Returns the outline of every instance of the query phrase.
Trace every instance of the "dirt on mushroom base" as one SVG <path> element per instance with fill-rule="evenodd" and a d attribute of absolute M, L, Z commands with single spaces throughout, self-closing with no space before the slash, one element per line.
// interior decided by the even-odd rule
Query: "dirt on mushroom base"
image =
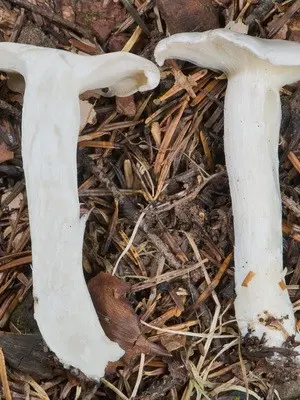
<path fill-rule="evenodd" d="M 136 119 L 116 114 L 116 101 L 93 96 L 89 98 L 97 114 L 97 124 L 86 126 L 79 149 L 90 155 L 99 173 L 93 172 L 79 160 L 78 171 L 80 200 L 86 210 L 92 210 L 86 231 L 84 249 L 84 267 L 87 281 L 101 271 L 111 272 L 118 258 L 128 243 L 142 208 L 151 204 L 152 208 L 143 220 L 130 250 L 119 264 L 117 275 L 135 288 L 127 298 L 140 319 L 159 328 L 167 327 L 197 334 L 213 329 L 219 311 L 216 301 L 220 301 L 223 320 L 222 328 L 226 334 L 237 334 L 232 305 L 234 295 L 232 263 L 214 290 L 201 306 L 200 313 L 188 318 L 184 310 L 208 288 L 204 276 L 205 270 L 212 281 L 216 276 L 222 262 L 232 249 L 233 237 L 230 199 L 223 159 L 222 112 L 224 81 L 215 79 L 216 75 L 210 72 L 192 88 L 197 98 L 190 98 L 168 149 L 164 170 L 154 169 L 154 164 L 164 137 L 170 133 L 170 125 L 175 124 L 179 106 L 183 105 L 187 91 L 173 86 L 178 69 L 186 75 L 197 73 L 197 69 L 179 63 L 169 65 L 163 74 L 161 87 L 148 99 L 147 94 L 135 96 L 136 114 L 142 120 L 150 120 L 145 126 Z M 1 267 L 9 268 L 1 272 L 1 327 L 7 331 L 17 332 L 22 328 L 10 317 L 31 286 L 28 254 L 30 247 L 26 201 L 12 203 L 19 193 L 24 193 L 20 145 L 20 124 L 9 111 L 20 111 L 21 107 L 14 94 L 6 90 L 5 79 L 1 83 L 1 99 L 11 106 L 1 117 L 3 121 L 0 137 L 10 151 L 14 152 L 14 158 L 0 164 L 1 188 L 8 196 L 2 199 Z M 233 340 L 216 338 L 210 344 L 204 339 L 185 337 L 185 341 L 177 341 L 175 350 L 171 350 L 173 363 L 163 357 L 146 357 L 143 375 L 138 388 L 138 397 L 145 400 L 159 398 L 171 390 L 179 396 L 192 397 L 199 388 L 194 382 L 203 382 L 202 390 L 213 398 L 247 398 L 243 392 L 230 390 L 230 385 L 245 387 L 237 343 L 220 354 L 206 377 L 205 372 L 211 361 Z M 282 128 L 282 140 L 279 147 L 281 184 L 284 200 L 283 218 L 287 228 L 284 238 L 285 264 L 289 272 L 289 288 L 294 304 L 300 299 L 296 289 L 299 282 L 299 176 L 297 172 L 299 156 L 299 87 L 295 85 L 285 89 L 282 94 L 284 116 Z M 261 360 L 243 353 L 243 360 L 247 373 L 249 389 L 263 398 L 272 398 L 274 378 L 282 398 L 292 398 L 279 378 L 296 378 L 293 367 L 273 370 Z M 35 391 L 45 390 L 51 399 L 57 392 L 66 398 L 74 398 L 73 393 L 81 391 L 82 396 L 92 396 L 94 389 L 67 373 L 61 373 L 53 379 L 49 378 L 35 386 Z M 113 399 L 117 396 L 112 388 L 122 387 L 122 395 L 130 397 L 126 378 L 131 388 L 138 382 L 139 355 L 130 370 L 124 370 L 128 375 L 109 376 L 97 391 L 97 396 Z M 47 19 L 43 18 L 41 29 L 58 45 L 76 51 L 68 42 L 65 29 L 57 27 L 53 30 Z M 10 389 L 14 397 L 24 399 L 24 381 L 8 363 Z M 141 324 L 143 332 L 153 343 L 167 342 L 167 335 Z M 150 9 L 141 15 L 159 39 L 154 10 Z M 133 51 L 147 54 L 148 40 L 142 33 L 133 47 Z M 184 273 L 186 266 L 197 262 L 199 257 L 209 259 L 205 269 L 199 268 L 189 273 Z M 151 195 L 159 180 L 169 185 L 153 203 Z M 129 27 L 119 33 L 130 39 L 138 25 L 133 21 Z M 95 49 L 95 44 L 87 38 L 80 38 L 80 45 L 84 44 L 86 51 Z M 161 103 L 157 100 L 170 89 L 176 92 Z M 26 11 L 26 16 L 40 26 L 37 15 Z M 95 138 L 92 134 L 101 127 L 105 134 Z M 152 278 L 150 286 L 144 288 L 145 276 Z M 230 18 L 232 9 L 224 8 L 225 17 Z M 280 16 L 279 21 L 290 8 L 288 3 Z M 14 27 L 23 30 L 22 20 Z M 211 178 L 198 194 L 198 188 Z M 124 207 L 125 198 L 133 202 Z M 255 9 L 254 5 L 247 12 L 249 16 Z M 175 146 L 180 146 L 180 152 L 174 153 Z M 171 279 L 169 273 L 180 274 Z M 300 397 L 295 390 L 292 397 Z M 212 393 L 222 389 L 218 396 Z M 114 200 L 110 192 L 117 193 Z M 180 375 L 183 370 L 185 378 Z"/>

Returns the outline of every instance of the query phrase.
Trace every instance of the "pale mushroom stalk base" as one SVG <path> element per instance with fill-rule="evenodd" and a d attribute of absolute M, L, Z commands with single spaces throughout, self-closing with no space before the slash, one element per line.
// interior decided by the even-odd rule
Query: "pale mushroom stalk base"
<path fill-rule="evenodd" d="M 117 53 L 88 57 L 76 55 L 60 50 L 40 48 L 34 46 L 11 43 L 0 43 L 0 70 L 24 75 L 26 85 L 22 122 L 22 154 L 28 200 L 33 266 L 33 291 L 35 302 L 35 317 L 42 335 L 49 348 L 66 367 L 73 367 L 88 377 L 98 381 L 104 374 L 107 362 L 118 360 L 124 353 L 117 343 L 110 341 L 103 332 L 87 288 L 82 269 L 82 250 L 83 238 L 87 216 L 80 217 L 80 207 L 78 198 L 76 153 L 80 122 L 79 94 L 88 89 L 99 89 L 108 87 L 110 95 L 126 96 L 139 90 L 143 91 L 155 88 L 159 81 L 159 72 L 156 66 L 149 61 L 129 53 Z"/>
<path fill-rule="evenodd" d="M 200 66 L 222 71 L 227 75 L 228 83 L 225 99 L 224 121 L 225 137 L 225 154 L 232 202 L 235 238 L 234 254 L 236 299 L 235 308 L 238 326 L 243 336 L 249 335 L 264 340 L 264 345 L 270 347 L 283 347 L 288 340 L 296 336 L 296 324 L 292 306 L 285 283 L 285 272 L 283 268 L 282 224 L 281 201 L 279 182 L 278 142 L 281 118 L 280 87 L 300 79 L 300 44 L 285 41 L 265 40 L 251 37 L 224 29 L 199 33 L 189 33 L 177 34 L 163 40 L 156 46 L 155 53 L 157 62 L 162 65 L 165 59 L 172 58 L 190 61 Z M 296 356 L 294 360 L 298 362 L 300 357 Z M 300 354 L 298 345 L 296 351 Z"/>
<path fill-rule="evenodd" d="M 279 91 L 268 75 L 255 68 L 234 74 L 230 77 L 226 94 L 224 115 L 224 140 L 226 163 L 231 194 L 234 219 L 235 243 L 235 285 L 236 291 L 235 310 L 240 329 L 243 336 L 249 333 L 260 338 L 264 335 L 269 346 L 281 346 L 286 339 L 295 333 L 295 320 L 292 306 L 284 281 L 282 254 L 282 230 L 280 193 L 278 171 L 278 147 L 281 110 Z"/>
<path fill-rule="evenodd" d="M 71 79 L 66 76 L 53 75 L 43 71 L 39 81 L 28 77 L 24 100 L 22 128 L 22 151 L 28 200 L 33 262 L 33 292 L 35 300 L 35 316 L 41 333 L 45 341 L 66 367 L 76 366 L 92 379 L 100 379 L 96 374 L 98 361 L 95 356 L 105 358 L 104 345 L 106 341 L 109 357 L 117 360 L 120 356 L 120 350 L 117 345 L 110 342 L 104 334 L 100 334 L 98 318 L 91 302 L 82 269 L 82 247 L 86 216 L 80 217 L 77 184 L 77 169 L 76 156 L 78 132 L 80 117 L 78 94 Z M 80 354 L 75 361 L 79 348 Z M 45 90 L 40 90 L 42 83 Z"/>

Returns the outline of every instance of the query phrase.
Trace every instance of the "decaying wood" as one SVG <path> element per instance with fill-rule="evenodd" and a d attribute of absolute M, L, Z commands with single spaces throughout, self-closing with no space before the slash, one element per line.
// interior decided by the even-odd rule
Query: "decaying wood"
<path fill-rule="evenodd" d="M 52 353 L 48 351 L 40 334 L 30 334 L 26 335 L 6 333 L 0 333 L 0 346 L 3 350 L 6 361 L 9 366 L 23 373 L 31 375 L 36 378 L 41 379 L 48 379 L 52 378 L 60 372 L 59 364 L 54 361 L 54 357 Z"/>

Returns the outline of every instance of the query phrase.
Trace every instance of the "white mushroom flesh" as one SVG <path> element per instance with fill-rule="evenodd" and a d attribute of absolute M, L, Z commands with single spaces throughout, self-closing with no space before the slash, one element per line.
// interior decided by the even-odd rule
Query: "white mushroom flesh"
<path fill-rule="evenodd" d="M 87 376 L 98 381 L 104 374 L 105 367 L 109 361 L 115 361 L 123 355 L 121 348 L 105 336 L 92 303 L 85 281 L 82 268 L 82 246 L 87 215 L 80 217 L 80 211 L 77 187 L 77 169 L 76 156 L 78 135 L 80 126 L 79 93 L 89 89 L 110 87 L 110 94 L 126 95 L 155 88 L 159 81 L 159 71 L 153 63 L 135 55 L 126 53 L 117 53 L 88 57 L 73 54 L 58 50 L 40 48 L 33 46 L 8 43 L 0 43 L 0 70 L 22 74 L 26 82 L 22 122 L 22 153 L 28 199 L 33 265 L 33 289 L 35 301 L 35 317 L 42 335 L 46 343 L 64 365 L 78 369 Z"/>
<path fill-rule="evenodd" d="M 282 346 L 286 340 L 296 334 L 294 311 L 284 279 L 282 248 L 282 215 L 278 167 L 278 146 L 281 117 L 281 108 L 279 92 L 281 86 L 300 79 L 300 44 L 282 41 L 266 40 L 251 37 L 223 29 L 203 33 L 177 34 L 161 41 L 155 51 L 156 59 L 161 66 L 167 58 L 175 58 L 192 62 L 199 66 L 225 72 L 228 78 L 224 114 L 224 142 L 226 160 L 233 210 L 235 238 L 235 283 L 236 293 L 235 308 L 238 325 L 243 336 L 249 334 L 264 340 L 267 346 Z"/>

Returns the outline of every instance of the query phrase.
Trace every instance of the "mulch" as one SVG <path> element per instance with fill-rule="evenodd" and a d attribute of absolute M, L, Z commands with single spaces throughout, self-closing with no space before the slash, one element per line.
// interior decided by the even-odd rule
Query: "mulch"
<path fill-rule="evenodd" d="M 205 399 L 285 399 L 300 398 L 298 370 L 292 365 L 275 368 L 265 362 L 266 355 L 257 342 L 240 341 L 234 317 L 234 260 L 232 256 L 234 242 L 231 204 L 223 148 L 223 110 L 226 81 L 223 75 L 182 62 L 168 61 L 161 69 L 161 84 L 155 90 L 123 99 L 102 97 L 96 90 L 81 95 L 81 101 L 89 101 L 95 117 L 87 120 L 78 140 L 78 194 L 83 212 L 90 211 L 85 233 L 83 249 L 83 269 L 96 309 L 109 313 L 114 325 L 105 331 L 116 339 L 127 353 L 119 363 L 108 365 L 106 375 L 98 386 L 72 371 L 63 369 L 54 355 L 47 350 L 34 319 L 31 268 L 31 247 L 25 184 L 21 153 L 21 124 L 23 96 L 9 89 L 7 74 L 0 74 L 0 309 L 0 374 L 3 396 L 7 399 L 122 399 L 153 400 L 165 397 L 172 400 Z M 168 33 L 213 29 L 238 20 L 247 25 L 250 35 L 267 38 L 300 41 L 300 1 L 186 0 L 183 6 L 179 0 L 121 0 L 0 0 L 0 40 L 57 48 L 89 55 L 125 50 L 153 60 L 153 48 Z M 298 311 L 300 295 L 300 178 L 300 85 L 296 83 L 282 88 L 281 95 L 283 116 L 279 144 L 280 178 L 283 208 L 284 265 L 287 269 L 287 284 L 291 299 Z M 110 280 L 115 268 L 113 283 L 120 292 L 117 298 L 100 289 L 104 279 Z M 125 319 L 132 329 L 124 328 Z"/>

